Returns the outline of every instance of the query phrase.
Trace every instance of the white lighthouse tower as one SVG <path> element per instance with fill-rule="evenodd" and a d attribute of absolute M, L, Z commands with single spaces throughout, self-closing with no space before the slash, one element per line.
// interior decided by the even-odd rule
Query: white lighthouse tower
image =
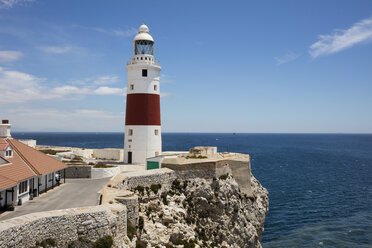
<path fill-rule="evenodd" d="M 144 24 L 139 27 L 138 32 L 134 39 L 134 55 L 127 64 L 126 69 L 128 72 L 126 109 L 125 132 L 124 151 L 124 163 L 145 163 L 146 158 L 153 157 L 161 154 L 162 149 L 161 132 L 160 103 L 159 74 L 161 70 L 160 65 L 156 63 L 154 56 L 154 41 L 152 37 L 149 33 L 149 28 Z"/>

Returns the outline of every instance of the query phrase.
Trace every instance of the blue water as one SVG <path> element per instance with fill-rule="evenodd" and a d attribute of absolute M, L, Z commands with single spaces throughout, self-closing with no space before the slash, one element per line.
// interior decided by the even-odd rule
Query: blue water
<path fill-rule="evenodd" d="M 372 247 L 372 135 L 330 134 L 204 134 L 187 133 L 164 133 L 163 138 L 163 150 L 186 150 L 191 147 L 199 145 L 205 145 L 218 146 L 219 151 L 230 151 L 252 154 L 252 170 L 257 179 L 269 190 L 270 208 L 265 224 L 265 230 L 263 236 L 263 244 L 264 248 L 279 247 Z M 37 140 L 38 144 L 95 148 L 101 148 L 108 147 L 119 148 L 123 147 L 124 136 L 120 133 L 13 133 L 13 137 L 20 139 L 32 138 Z"/>

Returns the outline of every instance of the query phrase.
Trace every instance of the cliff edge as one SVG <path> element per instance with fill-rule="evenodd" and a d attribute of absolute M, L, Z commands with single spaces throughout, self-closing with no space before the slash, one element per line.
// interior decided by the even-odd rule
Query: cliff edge
<path fill-rule="evenodd" d="M 176 178 L 170 187 L 163 187 L 157 183 L 145 188 L 140 186 L 134 189 L 139 196 L 139 214 L 138 229 L 136 233 L 130 234 L 130 225 L 128 229 L 128 236 L 131 240 L 130 247 L 250 247 L 261 247 L 260 243 L 264 227 L 264 223 L 268 207 L 268 192 L 251 174 L 252 195 L 242 193 L 236 180 L 230 175 L 226 174 L 218 178 L 208 179 L 197 178 L 180 181 Z"/>

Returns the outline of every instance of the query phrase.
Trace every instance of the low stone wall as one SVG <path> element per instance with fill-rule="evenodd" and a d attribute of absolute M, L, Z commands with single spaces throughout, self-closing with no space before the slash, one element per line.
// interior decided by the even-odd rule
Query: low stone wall
<path fill-rule="evenodd" d="M 96 178 L 94 179 L 101 178 L 112 177 L 119 173 L 120 172 L 120 168 L 118 167 L 115 167 L 111 168 L 92 168 L 91 173 L 91 178 Z"/>
<path fill-rule="evenodd" d="M 120 197 L 115 198 L 116 201 L 120 203 L 125 205 L 127 208 L 127 218 L 132 224 L 136 226 L 138 222 L 139 214 L 139 207 L 138 196 L 136 195 L 132 195 L 134 196 Z"/>
<path fill-rule="evenodd" d="M 94 241 L 101 237 L 108 235 L 112 236 L 115 244 L 122 244 L 126 236 L 127 222 L 127 210 L 125 206 L 121 204 L 108 204 L 104 205 L 91 207 L 70 209 L 36 213 L 30 214 L 0 222 L 0 248 L 19 247 L 34 247 L 36 242 L 40 242 L 49 238 L 55 240 L 57 247 L 67 247 L 69 243 L 76 240 L 80 237 Z"/>
<path fill-rule="evenodd" d="M 66 173 L 66 178 L 92 178 L 92 166 L 88 166 L 70 166 L 65 169 Z M 62 170 L 61 174 L 61 178 L 65 177 L 64 176 L 64 170 Z"/>
<path fill-rule="evenodd" d="M 162 168 L 168 168 L 175 171 L 177 178 L 184 180 L 195 178 L 201 178 L 208 179 L 217 178 L 224 174 L 231 173 L 228 161 L 219 161 L 217 162 L 205 162 L 181 165 L 177 164 L 172 164 L 162 163 Z"/>
<path fill-rule="evenodd" d="M 177 177 L 174 171 L 166 168 L 149 170 L 144 171 L 132 172 L 126 173 L 126 175 L 116 186 L 123 189 L 133 189 L 140 185 L 140 186 L 149 187 L 153 184 L 162 184 L 162 186 L 166 187 L 171 185 L 172 183 Z"/>

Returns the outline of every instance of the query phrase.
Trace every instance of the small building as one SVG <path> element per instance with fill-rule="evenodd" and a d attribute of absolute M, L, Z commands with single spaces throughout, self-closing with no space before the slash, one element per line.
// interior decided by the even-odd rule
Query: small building
<path fill-rule="evenodd" d="M 0 208 L 5 208 L 11 205 L 21 204 L 31 198 L 38 196 L 39 193 L 45 192 L 57 185 L 56 173 L 60 174 L 61 170 L 65 169 L 67 165 L 31 147 L 11 137 L 10 132 L 10 128 L 11 126 L 7 120 L 3 120 L 0 126 Z"/>
<path fill-rule="evenodd" d="M 221 153 L 217 153 L 217 147 L 204 147 L 200 146 L 189 149 L 189 152 L 165 152 L 160 156 L 148 158 L 146 162 L 146 169 L 148 170 L 162 168 L 167 168 L 176 172 L 177 178 L 190 179 L 190 177 L 209 178 L 216 178 L 223 177 L 229 174 L 233 176 L 238 183 L 243 193 L 250 195 L 252 194 L 250 185 L 251 175 L 250 157 L 248 154 L 232 153 L 225 152 Z"/>

